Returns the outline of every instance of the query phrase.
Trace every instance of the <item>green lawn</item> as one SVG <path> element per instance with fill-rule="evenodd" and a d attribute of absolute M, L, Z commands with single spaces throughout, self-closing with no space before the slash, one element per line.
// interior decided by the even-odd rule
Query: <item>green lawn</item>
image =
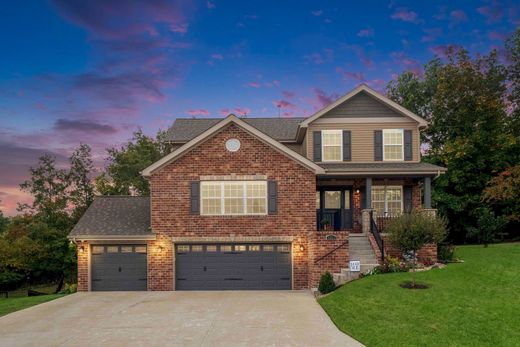
<path fill-rule="evenodd" d="M 462 246 L 457 248 L 456 256 L 466 262 L 457 264 L 451 264 L 446 268 L 417 273 L 418 281 L 429 284 L 431 288 L 424 290 L 412 290 L 400 288 L 398 284 L 411 278 L 409 273 L 401 273 L 374 275 L 348 284 L 318 301 L 341 330 L 368 346 L 520 346 L 520 243 L 491 245 L 487 248 L 480 246 Z"/>
<path fill-rule="evenodd" d="M 29 297 L 16 297 L 7 299 L 3 298 L 0 299 L 0 316 L 8 314 L 12 312 L 27 308 L 38 304 L 53 300 L 64 296 L 64 294 L 51 294 L 53 295 L 48 295 Z"/>

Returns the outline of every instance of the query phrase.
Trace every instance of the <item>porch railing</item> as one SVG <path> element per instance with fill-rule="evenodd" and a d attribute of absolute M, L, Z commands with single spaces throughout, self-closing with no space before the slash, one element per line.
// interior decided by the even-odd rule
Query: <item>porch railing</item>
<path fill-rule="evenodd" d="M 322 231 L 323 230 L 339 230 L 339 219 L 340 215 L 339 212 L 337 212 L 317 211 L 317 226 L 318 230 Z"/>
<path fill-rule="evenodd" d="M 374 211 L 370 211 L 370 231 L 372 234 L 377 244 L 381 254 L 381 262 L 384 262 L 385 257 L 384 252 L 384 241 L 380 232 L 377 224 L 375 219 L 374 218 Z"/>
<path fill-rule="evenodd" d="M 373 219 L 380 233 L 384 233 L 391 222 L 394 219 L 402 215 L 402 212 L 396 213 L 385 213 L 379 214 L 375 211 L 373 211 Z"/>

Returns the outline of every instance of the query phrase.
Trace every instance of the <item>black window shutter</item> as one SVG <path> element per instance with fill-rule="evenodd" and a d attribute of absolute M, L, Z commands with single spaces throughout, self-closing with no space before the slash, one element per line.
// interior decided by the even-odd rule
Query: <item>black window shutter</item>
<path fill-rule="evenodd" d="M 343 133 L 343 161 L 351 161 L 351 131 L 347 130 L 344 130 Z"/>
<path fill-rule="evenodd" d="M 411 161 L 412 159 L 412 130 L 404 130 L 404 160 L 407 161 Z"/>
<path fill-rule="evenodd" d="M 410 186 L 405 186 L 403 187 L 404 203 L 404 211 L 408 213 L 412 211 L 412 187 Z"/>
<path fill-rule="evenodd" d="M 321 155 L 322 151 L 321 146 L 322 146 L 321 141 L 321 131 L 314 131 L 313 134 L 313 157 L 315 162 L 321 162 L 322 160 Z"/>
<path fill-rule="evenodd" d="M 191 181 L 190 198 L 190 213 L 196 215 L 200 214 L 200 182 L 196 181 L 192 182 Z"/>
<path fill-rule="evenodd" d="M 277 182 L 275 181 L 268 181 L 268 214 L 276 214 L 277 212 Z"/>
<path fill-rule="evenodd" d="M 382 161 L 383 159 L 383 137 L 382 130 L 375 130 L 374 133 L 374 160 L 377 161 Z"/>

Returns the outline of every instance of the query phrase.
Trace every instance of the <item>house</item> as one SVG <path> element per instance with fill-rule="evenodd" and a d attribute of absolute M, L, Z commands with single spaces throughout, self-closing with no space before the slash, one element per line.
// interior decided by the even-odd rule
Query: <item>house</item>
<path fill-rule="evenodd" d="M 425 120 L 366 86 L 361 85 L 309 118 L 239 118 L 233 115 L 220 119 L 177 119 L 167 133 L 174 149 L 171 153 L 141 172 L 150 182 L 150 197 L 106 196 L 97 198 L 68 236 L 78 245 L 78 287 L 80 291 L 115 290 L 301 289 L 316 287 L 321 274 L 327 271 L 334 273 L 337 281 L 343 281 L 348 274 L 349 260 L 360 260 L 362 270 L 375 266 L 381 259 L 382 252 L 395 253 L 387 243 L 383 246 L 385 222 L 394 216 L 417 208 L 431 214 L 431 180 L 446 170 L 441 167 L 421 162 L 420 133 L 428 124 Z M 420 257 L 436 259 L 436 247 L 430 246 L 420 251 Z"/>

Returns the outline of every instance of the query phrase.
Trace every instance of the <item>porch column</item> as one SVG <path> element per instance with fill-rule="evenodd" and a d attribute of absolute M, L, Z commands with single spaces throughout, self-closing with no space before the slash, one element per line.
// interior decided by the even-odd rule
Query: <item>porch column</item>
<path fill-rule="evenodd" d="M 424 200 L 424 208 L 427 209 L 431 209 L 431 177 L 425 177 L 423 182 Z"/>
<path fill-rule="evenodd" d="M 366 196 L 365 198 L 366 206 L 364 206 L 364 208 L 369 209 L 371 209 L 371 193 L 372 183 L 372 179 L 371 177 L 367 177 L 366 180 L 366 187 L 365 192 Z"/>

